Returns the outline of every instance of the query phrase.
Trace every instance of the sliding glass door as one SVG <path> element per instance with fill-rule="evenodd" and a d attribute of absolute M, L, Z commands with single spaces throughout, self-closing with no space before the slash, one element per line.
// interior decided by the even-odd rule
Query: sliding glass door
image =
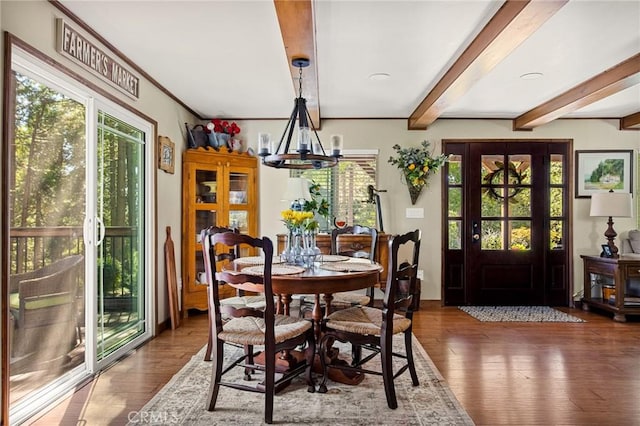
<path fill-rule="evenodd" d="M 97 243 L 97 337 L 96 356 L 100 363 L 145 332 L 145 304 L 144 271 L 141 262 L 145 257 L 144 240 L 144 203 L 145 197 L 144 174 L 144 151 L 146 132 L 99 109 L 97 128 L 97 220 L 100 233 Z"/>
<path fill-rule="evenodd" d="M 153 129 L 152 124 L 70 80 L 26 53 L 14 48 L 10 86 L 5 96 L 13 116 L 4 166 L 8 188 L 3 205 L 8 218 L 5 242 L 8 283 L 3 284 L 3 295 L 10 303 L 3 315 L 8 325 L 3 334 L 9 347 L 8 376 L 2 379 L 9 387 L 10 423 L 20 423 L 126 352 L 151 337 L 151 290 L 154 279 L 151 260 L 155 257 L 151 235 L 154 228 L 151 193 L 152 189 Z"/>

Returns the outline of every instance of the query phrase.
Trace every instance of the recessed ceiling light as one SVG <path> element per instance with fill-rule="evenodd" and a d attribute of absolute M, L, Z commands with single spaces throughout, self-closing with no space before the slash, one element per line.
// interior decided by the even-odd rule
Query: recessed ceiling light
<path fill-rule="evenodd" d="M 370 75 L 369 76 L 368 78 L 373 81 L 381 81 L 386 80 L 390 78 L 390 74 L 386 73 L 374 73 Z"/>
<path fill-rule="evenodd" d="M 521 79 L 530 80 L 538 79 L 542 77 L 543 75 L 543 73 L 539 72 L 529 72 L 531 73 L 526 73 L 521 75 L 520 77 Z"/>

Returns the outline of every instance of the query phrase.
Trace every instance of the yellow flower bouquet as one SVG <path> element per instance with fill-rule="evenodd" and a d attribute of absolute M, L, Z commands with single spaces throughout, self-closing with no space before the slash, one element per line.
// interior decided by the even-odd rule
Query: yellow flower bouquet
<path fill-rule="evenodd" d="M 281 211 L 282 220 L 287 228 L 291 231 L 296 230 L 301 230 L 305 228 L 305 222 L 309 220 L 313 220 L 314 214 L 310 211 L 296 211 L 289 209 Z"/>

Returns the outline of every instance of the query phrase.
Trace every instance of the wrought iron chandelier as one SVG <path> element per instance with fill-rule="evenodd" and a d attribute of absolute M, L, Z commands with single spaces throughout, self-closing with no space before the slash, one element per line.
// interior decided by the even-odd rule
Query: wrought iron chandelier
<path fill-rule="evenodd" d="M 268 134 L 260 133 L 259 138 L 259 150 L 258 154 L 261 158 L 264 165 L 276 168 L 295 169 L 317 169 L 331 167 L 336 165 L 341 155 L 342 145 L 342 137 L 337 135 L 332 136 L 332 146 L 331 155 L 327 155 L 317 133 L 313 122 L 306 107 L 306 99 L 302 97 L 302 68 L 309 66 L 309 58 L 294 58 L 291 63 L 299 69 L 299 93 L 294 102 L 294 108 L 277 147 L 273 153 L 270 139 Z M 291 142 L 295 127 L 296 121 L 298 121 L 298 128 L 296 149 L 291 148 Z M 311 129 L 316 136 L 312 142 Z"/>

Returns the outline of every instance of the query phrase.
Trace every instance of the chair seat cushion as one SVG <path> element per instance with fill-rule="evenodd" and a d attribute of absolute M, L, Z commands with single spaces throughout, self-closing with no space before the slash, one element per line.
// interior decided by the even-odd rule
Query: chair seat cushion
<path fill-rule="evenodd" d="M 361 305 L 368 305 L 370 300 L 369 296 L 352 292 L 342 292 L 333 294 L 332 306 L 337 307 L 344 305 L 348 306 Z"/>
<path fill-rule="evenodd" d="M 359 306 L 337 311 L 329 315 L 326 322 L 326 327 L 331 329 L 364 335 L 369 335 L 380 336 L 380 330 L 382 323 L 382 310 L 365 306 Z M 394 314 L 393 327 L 393 333 L 396 334 L 406 330 L 411 326 L 411 321 L 402 315 Z"/>
<path fill-rule="evenodd" d="M 257 309 L 264 309 L 266 305 L 264 295 L 257 295 L 255 296 L 238 296 L 222 299 L 220 301 L 220 305 L 227 306 L 232 306 L 238 308 L 247 307 Z"/>
<path fill-rule="evenodd" d="M 244 345 L 264 345 L 265 341 L 265 324 L 263 319 L 258 317 L 244 317 L 240 318 L 233 318 L 223 325 L 223 331 L 217 336 L 223 341 Z M 280 343 L 286 340 L 303 334 L 312 327 L 312 323 L 307 320 L 302 320 L 288 316 L 282 315 L 275 315 L 275 342 Z"/>

